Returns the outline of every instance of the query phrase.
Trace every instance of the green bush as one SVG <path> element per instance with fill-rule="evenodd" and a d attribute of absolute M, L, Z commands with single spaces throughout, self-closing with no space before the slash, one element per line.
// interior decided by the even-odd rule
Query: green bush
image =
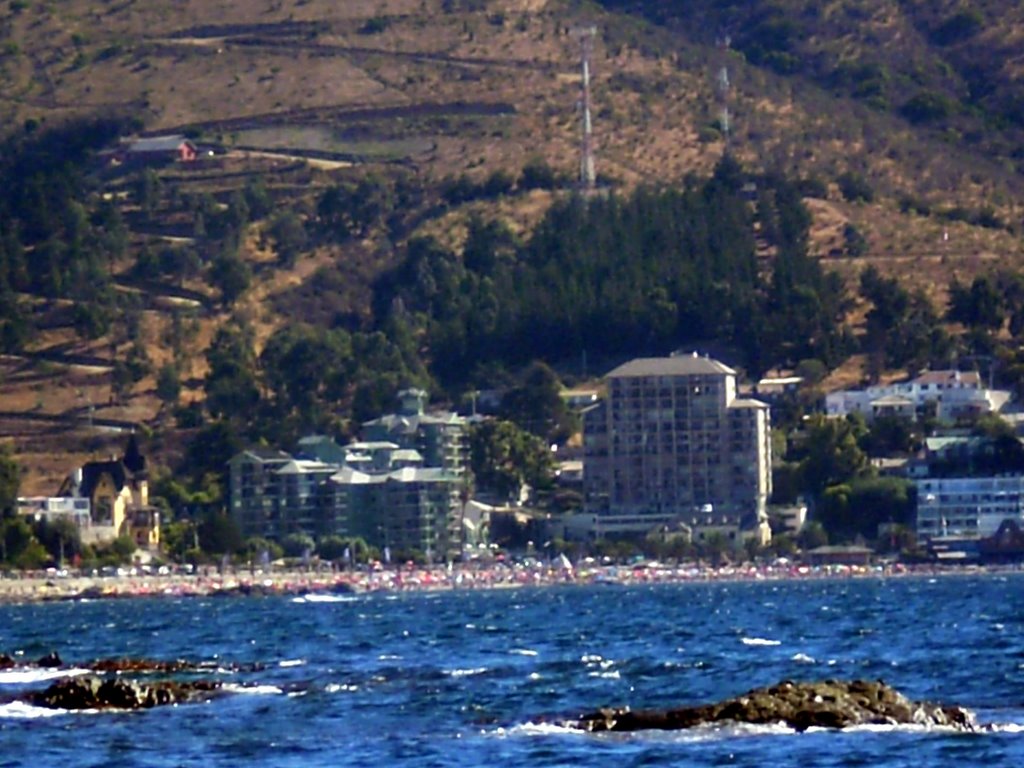
<path fill-rule="evenodd" d="M 956 112 L 957 108 L 953 101 L 943 95 L 928 91 L 922 91 L 904 103 L 900 110 L 901 114 L 911 122 L 917 124 L 936 121 L 947 118 Z"/>
<path fill-rule="evenodd" d="M 874 193 L 872 188 L 865 178 L 861 175 L 852 171 L 848 171 L 840 175 L 836 180 L 843 198 L 850 202 L 855 202 L 859 201 L 870 202 L 874 201 Z"/>

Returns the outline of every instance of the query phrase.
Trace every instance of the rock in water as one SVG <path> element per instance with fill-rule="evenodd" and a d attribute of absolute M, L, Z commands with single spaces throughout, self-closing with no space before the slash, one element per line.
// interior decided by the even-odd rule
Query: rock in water
<path fill-rule="evenodd" d="M 211 681 L 173 681 L 141 682 L 119 678 L 101 679 L 90 675 L 56 681 L 45 690 L 27 695 L 26 701 L 36 706 L 50 708 L 74 710 L 89 709 L 118 709 L 127 710 L 147 708 L 161 705 L 182 703 L 208 697 L 220 687 L 219 683 Z"/>
<path fill-rule="evenodd" d="M 740 696 L 717 703 L 672 709 L 632 711 L 628 708 L 606 708 L 581 716 L 575 725 L 580 729 L 593 732 L 610 731 L 625 732 L 648 729 L 673 730 L 726 721 L 756 724 L 781 723 L 800 731 L 813 727 L 836 728 L 868 724 L 907 724 L 944 726 L 970 732 L 977 729 L 973 713 L 960 707 L 945 707 L 937 704 L 912 701 L 881 681 L 842 681 L 828 680 L 821 682 L 800 682 L 784 681 L 774 686 L 752 690 Z"/>

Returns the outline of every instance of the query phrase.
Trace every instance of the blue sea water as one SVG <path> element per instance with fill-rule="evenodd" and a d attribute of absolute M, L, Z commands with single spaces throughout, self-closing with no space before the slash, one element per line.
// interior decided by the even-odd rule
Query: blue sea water
<path fill-rule="evenodd" d="M 237 692 L 213 701 L 137 712 L 50 713 L 16 704 L 0 705 L 0 768 L 19 766 L 445 766 L 695 765 L 912 766 L 1020 765 L 1024 757 L 1024 575 L 636 586 L 572 586 L 494 591 L 382 594 L 335 598 L 135 599 L 0 607 L 0 649 L 32 659 L 54 649 L 70 663 L 115 655 L 222 662 L 220 677 Z M 912 697 L 965 705 L 994 727 L 978 735 L 907 727 L 795 733 L 783 727 L 724 727 L 672 733 L 582 734 L 558 726 L 560 720 L 603 705 L 650 707 L 705 702 L 785 679 L 829 678 L 883 678 Z M 0 697 L 46 684 L 38 670 L 0 671 Z M 259 671 L 229 672 L 228 664 L 263 663 Z"/>

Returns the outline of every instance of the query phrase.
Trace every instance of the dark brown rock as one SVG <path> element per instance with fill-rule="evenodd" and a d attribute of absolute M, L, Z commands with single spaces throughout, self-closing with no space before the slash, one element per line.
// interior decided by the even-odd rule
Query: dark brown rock
<path fill-rule="evenodd" d="M 88 664 L 89 668 L 97 672 L 110 673 L 137 672 L 151 672 L 170 673 L 194 670 L 198 668 L 196 664 L 180 659 L 168 661 L 139 658 L 109 658 L 96 660 Z"/>
<path fill-rule="evenodd" d="M 91 676 L 83 676 L 56 681 L 45 690 L 30 694 L 25 698 L 31 704 L 42 707 L 73 710 L 88 709 L 112 709 L 131 710 L 185 702 L 207 698 L 220 688 L 220 684 L 213 681 L 171 681 L 141 682 L 117 677 L 105 679 Z"/>
<path fill-rule="evenodd" d="M 672 730 L 728 721 L 755 724 L 782 723 L 800 731 L 810 728 L 838 728 L 866 724 L 910 724 L 946 726 L 972 732 L 976 727 L 973 714 L 965 709 L 912 701 L 881 681 L 828 681 L 799 683 L 784 681 L 774 686 L 752 690 L 740 696 L 713 704 L 662 710 L 631 711 L 627 708 L 605 708 L 582 716 L 575 725 L 585 731 L 632 731 L 648 729 Z"/>
<path fill-rule="evenodd" d="M 51 668 L 60 668 L 63 664 L 62 660 L 58 653 L 54 651 L 45 655 L 36 661 L 36 665 L 40 667 Z"/>
<path fill-rule="evenodd" d="M 9 655 L 5 653 L 0 653 L 0 669 L 10 669 L 16 665 L 14 658 Z"/>

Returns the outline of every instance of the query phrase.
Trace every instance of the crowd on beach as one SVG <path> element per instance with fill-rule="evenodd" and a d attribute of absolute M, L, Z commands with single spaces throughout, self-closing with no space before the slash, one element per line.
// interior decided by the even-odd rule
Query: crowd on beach
<path fill-rule="evenodd" d="M 312 596 L 407 591 L 492 589 L 570 584 L 631 585 L 639 584 L 829 578 L 896 577 L 916 574 L 965 573 L 964 567 L 914 566 L 904 564 L 811 566 L 784 561 L 761 564 L 715 566 L 700 564 L 672 565 L 650 562 L 622 565 L 597 563 L 574 566 L 566 561 L 545 562 L 530 559 L 524 562 L 499 562 L 425 566 L 412 564 L 392 565 L 375 564 L 351 569 L 316 568 L 276 570 L 255 568 L 233 569 L 202 568 L 190 573 L 177 571 L 155 572 L 128 571 L 106 576 L 62 572 L 8 574 L 0 580 L 0 603 L 127 597 L 200 597 L 242 595 L 275 595 Z"/>

